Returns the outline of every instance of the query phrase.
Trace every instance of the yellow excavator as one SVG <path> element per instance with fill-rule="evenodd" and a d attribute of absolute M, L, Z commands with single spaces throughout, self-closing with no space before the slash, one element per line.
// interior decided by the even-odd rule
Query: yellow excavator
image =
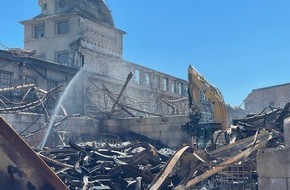
<path fill-rule="evenodd" d="M 226 132 L 228 126 L 227 117 L 227 109 L 225 104 L 224 99 L 219 89 L 215 87 L 206 80 L 193 66 L 189 65 L 188 70 L 188 81 L 189 109 L 190 107 L 189 122 L 187 128 L 190 131 L 191 135 L 195 137 L 196 141 L 196 146 L 199 148 L 205 148 L 214 144 L 215 144 L 214 133 L 217 131 Z"/>

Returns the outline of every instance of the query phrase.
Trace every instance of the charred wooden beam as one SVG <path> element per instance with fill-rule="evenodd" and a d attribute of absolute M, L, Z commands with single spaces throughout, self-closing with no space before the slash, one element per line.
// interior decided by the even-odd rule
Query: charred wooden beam
<path fill-rule="evenodd" d="M 17 90 L 22 89 L 28 88 L 32 88 L 35 87 L 35 84 L 27 84 L 25 85 L 17 86 L 13 87 L 9 87 L 0 89 L 0 93 L 5 92 Z"/>
<path fill-rule="evenodd" d="M 133 75 L 131 71 L 128 75 L 124 85 L 123 86 L 118 96 L 111 109 L 110 113 L 112 113 L 114 110 L 116 106 L 119 102 L 122 95 L 123 95 L 124 91 Z"/>

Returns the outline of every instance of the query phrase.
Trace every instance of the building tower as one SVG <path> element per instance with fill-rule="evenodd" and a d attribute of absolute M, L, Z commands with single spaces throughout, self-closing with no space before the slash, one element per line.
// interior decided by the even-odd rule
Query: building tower
<path fill-rule="evenodd" d="M 24 48 L 28 50 L 37 50 L 35 57 L 71 67 L 79 68 L 86 62 L 101 62 L 109 57 L 113 57 L 118 59 L 122 59 L 123 45 L 123 36 L 124 32 L 114 27 L 114 23 L 110 11 L 103 0 L 38 0 L 39 5 L 41 8 L 41 14 L 31 19 L 20 22 L 24 25 Z"/>

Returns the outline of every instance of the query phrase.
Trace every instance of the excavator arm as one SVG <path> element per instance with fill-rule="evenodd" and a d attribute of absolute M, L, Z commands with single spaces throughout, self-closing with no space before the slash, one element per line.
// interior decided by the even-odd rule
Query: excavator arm
<path fill-rule="evenodd" d="M 210 84 L 193 66 L 189 65 L 188 70 L 188 77 L 189 85 L 188 83 L 189 89 L 189 106 L 192 111 L 197 112 L 201 114 L 202 110 L 202 106 L 201 101 L 205 101 L 209 102 L 212 108 L 213 118 L 213 122 L 220 123 L 221 123 L 221 128 L 222 130 L 226 130 L 227 126 L 227 111 L 223 96 L 222 95 L 219 89 Z"/>
<path fill-rule="evenodd" d="M 215 135 L 220 136 L 217 134 L 225 133 L 227 129 L 228 125 L 227 118 L 227 109 L 225 104 L 224 99 L 219 89 L 215 87 L 211 84 L 193 67 L 189 64 L 188 71 L 188 84 L 189 106 L 190 111 L 189 118 L 189 122 L 186 126 L 186 131 L 190 133 L 196 140 L 197 147 L 204 148 L 210 144 L 215 145 L 216 141 Z M 217 131 L 221 131 L 221 133 L 217 133 Z"/>

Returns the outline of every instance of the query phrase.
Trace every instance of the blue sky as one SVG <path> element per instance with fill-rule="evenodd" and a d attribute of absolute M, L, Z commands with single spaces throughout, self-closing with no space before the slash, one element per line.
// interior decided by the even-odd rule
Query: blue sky
<path fill-rule="evenodd" d="M 290 59 L 290 0 L 241 0 L 237 1 L 229 0 L 179 0 L 105 0 L 112 12 L 116 27 L 126 32 L 124 39 L 124 51 L 123 58 L 128 61 L 143 65 L 183 79 L 187 79 L 187 68 L 189 64 L 193 65 L 208 81 L 220 89 L 225 98 L 225 102 L 233 106 L 240 105 L 244 99 L 253 89 L 286 83 L 289 83 Z M 0 43 L 10 47 L 23 47 L 23 26 L 17 22 L 28 19 L 39 14 L 40 10 L 37 4 L 37 0 L 21 1 L 2 0 L 0 8 L 1 13 L 0 22 L 1 26 L 0 35 Z"/>

